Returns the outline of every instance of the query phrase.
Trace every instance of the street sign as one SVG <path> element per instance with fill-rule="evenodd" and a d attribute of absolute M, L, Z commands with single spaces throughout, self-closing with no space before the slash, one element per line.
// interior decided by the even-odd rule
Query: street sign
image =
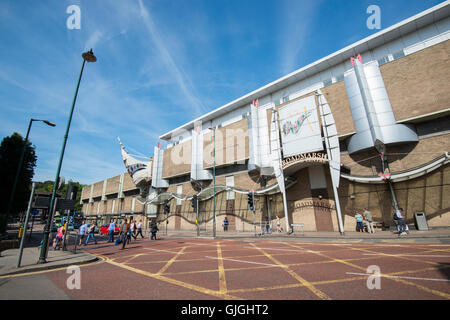
<path fill-rule="evenodd" d="M 35 216 L 39 214 L 39 210 L 35 209 L 34 208 L 31 212 L 31 214 Z"/>

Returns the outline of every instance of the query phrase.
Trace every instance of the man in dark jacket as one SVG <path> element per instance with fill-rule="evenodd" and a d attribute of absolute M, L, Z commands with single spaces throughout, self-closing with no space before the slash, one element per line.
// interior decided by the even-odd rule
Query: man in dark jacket
<path fill-rule="evenodd" d="M 156 237 L 157 230 L 158 232 L 159 230 L 156 223 L 155 222 L 152 224 L 151 231 L 151 239 L 153 240 L 157 240 Z"/>

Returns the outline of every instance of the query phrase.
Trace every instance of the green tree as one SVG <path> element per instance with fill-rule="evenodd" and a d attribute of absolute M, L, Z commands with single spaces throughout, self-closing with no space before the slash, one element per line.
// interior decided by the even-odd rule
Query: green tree
<path fill-rule="evenodd" d="M 78 187 L 78 190 L 75 203 L 74 206 L 74 210 L 78 212 L 81 211 L 82 207 L 80 204 L 81 193 L 82 189 L 85 185 L 83 185 L 77 182 L 73 182 L 72 180 L 69 180 L 61 189 L 57 190 L 57 193 L 61 194 L 63 198 L 65 198 L 67 194 L 69 184 L 71 184 Z M 54 181 L 46 181 L 42 182 L 37 182 L 36 185 L 36 191 L 39 192 L 52 192 L 54 183 Z"/>
<path fill-rule="evenodd" d="M 5 230 L 6 224 L 5 218 L 13 184 L 17 169 L 18 164 L 22 150 L 25 144 L 25 139 L 19 134 L 15 132 L 10 136 L 3 139 L 0 145 L 0 176 L 2 179 L 0 186 L 0 229 Z M 29 140 L 26 145 L 22 167 L 19 175 L 12 205 L 10 211 L 10 217 L 15 216 L 19 213 L 26 210 L 31 190 L 31 184 L 37 159 L 35 152 L 35 148 Z"/>

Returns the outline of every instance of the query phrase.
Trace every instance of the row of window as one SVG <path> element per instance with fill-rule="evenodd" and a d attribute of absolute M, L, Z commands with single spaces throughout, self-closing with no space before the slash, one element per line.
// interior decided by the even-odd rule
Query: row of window
<path fill-rule="evenodd" d="M 450 116 L 445 116 L 439 118 L 421 122 L 422 123 L 408 124 L 414 127 L 419 137 L 423 137 L 428 135 L 440 133 L 445 133 L 450 131 Z M 347 139 L 339 141 L 340 145 L 340 152 L 344 152 L 348 151 L 347 144 Z"/>
<path fill-rule="evenodd" d="M 396 52 L 391 55 L 387 55 L 377 60 L 379 66 L 398 59 L 405 56 L 405 54 L 403 50 L 401 50 Z M 334 83 L 344 80 L 344 75 L 343 73 L 339 75 L 338 74 L 335 78 L 334 76 L 335 80 L 333 83 L 333 78 L 327 79 L 323 81 L 323 86 L 326 87 Z"/>

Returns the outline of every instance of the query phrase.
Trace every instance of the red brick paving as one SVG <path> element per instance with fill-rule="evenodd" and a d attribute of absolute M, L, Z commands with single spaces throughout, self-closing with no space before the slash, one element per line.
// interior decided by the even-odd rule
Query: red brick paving
<path fill-rule="evenodd" d="M 65 283 L 68 275 L 61 271 L 50 272 L 46 275 L 70 296 L 76 299 L 139 299 L 184 300 L 199 299 L 208 300 L 220 298 L 220 294 L 227 294 L 231 297 L 244 299 L 295 300 L 305 299 L 312 300 L 318 299 L 317 291 L 324 293 L 332 299 L 344 300 L 373 299 L 434 299 L 450 299 L 450 282 L 409 279 L 398 280 L 382 277 L 380 290 L 367 288 L 367 276 L 352 275 L 347 273 L 365 273 L 369 265 L 377 265 L 383 274 L 389 274 L 401 276 L 449 280 L 450 257 L 411 257 L 375 256 L 365 255 L 377 253 L 450 256 L 450 246 L 436 246 L 424 244 L 403 244 L 399 245 L 358 243 L 349 245 L 340 243 L 313 243 L 268 241 L 216 240 L 194 239 L 164 239 L 152 242 L 143 240 L 133 241 L 124 251 L 111 244 L 86 247 L 89 252 L 119 264 L 115 265 L 105 262 L 82 267 L 82 290 L 67 290 Z M 220 243 L 224 277 L 221 284 L 219 266 L 217 243 Z M 304 279 L 318 291 L 308 289 L 300 279 Z M 284 267 L 276 266 L 278 262 L 286 266 L 298 276 L 297 278 Z M 185 246 L 183 254 L 179 254 L 175 260 L 169 262 Z M 162 279 L 154 276 L 163 268 Z M 346 260 L 346 263 L 332 259 Z M 223 292 L 219 292 L 222 285 Z"/>

